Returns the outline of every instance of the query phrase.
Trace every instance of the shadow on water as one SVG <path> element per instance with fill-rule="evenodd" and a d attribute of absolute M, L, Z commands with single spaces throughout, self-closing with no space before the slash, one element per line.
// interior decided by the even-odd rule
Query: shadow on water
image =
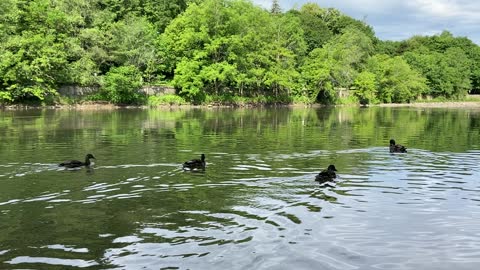
<path fill-rule="evenodd" d="M 227 269 L 304 268 L 333 269 L 449 269 L 460 264 L 466 269 L 478 265 L 480 200 L 479 171 L 479 113 L 474 111 L 459 110 L 396 108 L 355 108 L 303 109 L 273 108 L 240 110 L 231 109 L 80 111 L 32 111 L 2 112 L 0 119 L 0 135 L 10 143 L 1 145 L 0 158 L 0 229 L 0 252 L 1 268 L 61 269 L 70 268 L 105 269 L 156 269 L 160 268 Z M 58 168 L 57 162 L 66 158 L 83 156 L 90 151 L 98 158 L 94 167 L 68 170 Z M 186 160 L 198 157 L 201 152 L 207 155 L 207 169 L 203 172 L 184 172 L 180 165 Z M 324 184 L 315 183 L 315 175 L 333 162 L 339 171 L 337 180 Z M 392 137 L 409 148 L 409 154 L 389 154 L 388 142 Z"/>

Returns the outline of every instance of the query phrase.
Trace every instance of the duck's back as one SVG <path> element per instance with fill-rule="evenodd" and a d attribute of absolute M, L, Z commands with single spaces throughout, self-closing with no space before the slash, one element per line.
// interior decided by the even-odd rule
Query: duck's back
<path fill-rule="evenodd" d="M 203 161 L 198 159 L 194 159 L 194 160 L 187 161 L 183 164 L 183 168 L 186 169 L 204 169 L 205 167 L 205 162 Z"/>
<path fill-rule="evenodd" d="M 407 150 L 405 146 L 401 145 L 397 145 L 399 144 L 395 145 L 394 145 L 390 147 L 390 152 L 403 153 L 407 153 Z"/>
<path fill-rule="evenodd" d="M 316 176 L 315 181 L 321 182 L 330 181 L 336 178 L 336 173 L 333 171 L 327 170 L 325 170 L 321 172 Z"/>
<path fill-rule="evenodd" d="M 69 160 L 71 161 L 66 161 L 59 164 L 59 166 L 61 166 L 69 168 L 79 167 L 84 165 L 84 163 L 80 161 L 76 160 Z"/>

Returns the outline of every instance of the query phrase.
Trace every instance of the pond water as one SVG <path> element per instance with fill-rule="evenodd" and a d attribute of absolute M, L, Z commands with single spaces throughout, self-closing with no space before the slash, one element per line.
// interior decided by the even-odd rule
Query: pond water
<path fill-rule="evenodd" d="M 5 269 L 420 269 L 477 269 L 480 263 L 480 108 L 373 108 L 168 109 L 80 110 L 32 110 L 0 111 L 0 268 Z M 97 160 L 91 169 L 66 170 L 56 165 L 67 159 L 82 159 L 88 153 L 93 153 Z M 339 170 L 337 180 L 325 186 L 314 181 L 315 175 L 332 163 Z M 201 152 L 206 155 L 207 167 L 205 172 L 184 172 L 180 165 L 187 160 L 200 157 Z M 408 147 L 407 154 L 389 154 L 388 143 L 391 138 Z"/>

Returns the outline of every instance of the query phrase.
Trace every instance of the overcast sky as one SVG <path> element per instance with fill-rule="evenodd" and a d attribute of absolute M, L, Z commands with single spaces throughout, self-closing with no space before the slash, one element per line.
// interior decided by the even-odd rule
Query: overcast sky
<path fill-rule="evenodd" d="M 431 35 L 440 33 L 444 30 L 448 30 L 455 36 L 465 36 L 480 45 L 480 0 L 279 0 L 282 10 L 286 11 L 292 8 L 299 7 L 308 2 L 315 2 L 322 8 L 332 7 L 338 9 L 347 15 L 360 20 L 366 19 L 367 24 L 373 27 L 378 38 L 385 40 L 403 40 L 416 35 Z M 273 0 L 253 0 L 253 2 L 269 9 Z"/>

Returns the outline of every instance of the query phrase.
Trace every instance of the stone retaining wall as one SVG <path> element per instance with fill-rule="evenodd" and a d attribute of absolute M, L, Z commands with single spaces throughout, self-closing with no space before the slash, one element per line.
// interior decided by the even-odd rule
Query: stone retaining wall
<path fill-rule="evenodd" d="M 173 87 L 167 86 L 143 86 L 139 91 L 147 95 L 147 96 L 156 95 L 160 95 L 175 94 L 175 90 Z"/>
<path fill-rule="evenodd" d="M 67 85 L 59 88 L 58 93 L 63 96 L 74 97 L 80 97 L 98 92 L 101 88 L 97 86 L 89 87 L 73 86 Z M 175 94 L 175 88 L 168 86 L 145 86 L 138 90 L 138 91 L 147 95 L 148 96 L 154 95 L 158 95 Z"/>
<path fill-rule="evenodd" d="M 79 97 L 98 92 L 100 88 L 95 86 L 91 87 L 70 86 L 69 86 L 63 86 L 58 89 L 58 93 L 63 96 L 74 97 Z"/>

